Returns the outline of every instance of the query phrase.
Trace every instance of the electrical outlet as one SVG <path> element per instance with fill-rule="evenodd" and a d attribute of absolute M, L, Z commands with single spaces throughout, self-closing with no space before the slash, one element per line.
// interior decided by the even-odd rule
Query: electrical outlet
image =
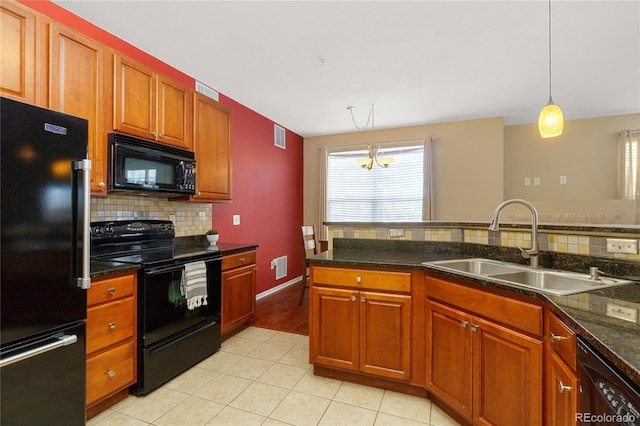
<path fill-rule="evenodd" d="M 612 317 L 632 322 L 637 322 L 638 312 L 636 309 L 625 307 L 612 303 L 606 303 L 606 315 Z"/>
<path fill-rule="evenodd" d="M 606 238 L 606 251 L 610 253 L 617 253 L 638 254 L 638 240 L 632 239 L 620 239 Z"/>
<path fill-rule="evenodd" d="M 169 214 L 169 220 L 173 222 L 174 226 L 175 225 L 177 221 L 176 219 L 176 215 L 171 214 L 170 216 Z"/>
<path fill-rule="evenodd" d="M 270 265 L 270 269 L 272 270 L 276 268 L 276 261 L 274 258 L 272 261 L 271 259 Z"/>
<path fill-rule="evenodd" d="M 398 229 L 389 229 L 389 238 L 393 238 L 404 237 L 405 235 L 404 229 L 400 228 Z"/>
<path fill-rule="evenodd" d="M 232 220 L 233 225 L 240 225 L 240 215 L 233 215 Z"/>

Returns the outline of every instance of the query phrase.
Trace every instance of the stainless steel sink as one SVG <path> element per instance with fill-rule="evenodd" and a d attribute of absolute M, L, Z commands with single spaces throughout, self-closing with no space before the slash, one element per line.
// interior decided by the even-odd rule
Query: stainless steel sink
<path fill-rule="evenodd" d="M 472 258 L 468 259 L 460 259 L 429 262 L 425 262 L 425 264 L 442 267 L 442 268 L 475 275 L 487 275 L 498 274 L 517 271 L 524 267 L 520 265 L 481 258 Z"/>
<path fill-rule="evenodd" d="M 590 279 L 589 275 L 541 268 L 533 269 L 527 266 L 481 258 L 474 258 L 470 259 L 459 259 L 443 261 L 426 262 L 422 264 L 438 269 L 473 277 L 479 277 L 490 281 L 509 284 L 558 295 L 568 295 L 603 288 L 633 283 L 633 281 L 607 277 L 602 277 L 598 280 Z"/>

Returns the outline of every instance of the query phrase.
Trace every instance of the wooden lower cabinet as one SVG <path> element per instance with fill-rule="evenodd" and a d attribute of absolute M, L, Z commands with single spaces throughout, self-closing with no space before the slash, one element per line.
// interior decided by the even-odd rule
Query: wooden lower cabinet
<path fill-rule="evenodd" d="M 249 325 L 255 315 L 256 303 L 256 251 L 249 251 L 226 256 L 223 257 L 222 270 L 222 309 L 221 330 L 223 339 Z"/>
<path fill-rule="evenodd" d="M 545 340 L 547 344 L 547 349 L 545 353 L 545 378 L 546 382 L 545 391 L 546 424 L 557 426 L 577 425 L 578 394 L 579 386 L 576 370 L 576 340 L 575 333 L 568 327 L 555 315 L 548 312 L 545 324 Z"/>
<path fill-rule="evenodd" d="M 136 382 L 136 356 L 135 345 L 137 321 L 136 308 L 136 272 L 128 272 L 93 279 L 92 284 L 87 293 L 87 336 L 86 340 L 87 350 L 87 388 L 86 393 L 87 417 L 90 418 L 122 399 L 128 394 L 128 387 Z"/>
<path fill-rule="evenodd" d="M 528 313 L 534 321 L 530 324 L 522 323 L 523 328 L 535 330 L 542 326 L 542 312 L 534 305 L 527 305 L 520 301 L 443 281 L 427 278 L 427 293 L 431 297 L 437 296 L 437 300 L 427 299 L 425 309 L 426 351 L 426 388 L 435 396 L 473 424 L 484 425 L 541 425 L 543 410 L 543 345 L 541 337 L 520 331 L 484 315 L 495 308 L 486 305 L 489 300 L 505 313 L 514 308 L 507 305 L 512 303 Z M 456 305 L 456 301 L 473 309 L 463 309 Z"/>
<path fill-rule="evenodd" d="M 310 295 L 310 360 L 312 364 L 343 369 L 396 380 L 407 381 L 411 379 L 411 295 L 362 290 L 354 288 L 337 288 L 312 284 Z M 353 283 L 365 288 L 369 280 L 375 288 L 379 288 L 383 279 L 377 275 L 375 271 L 339 270 L 332 271 L 312 266 L 312 283 L 314 276 L 333 275 L 335 282 L 350 285 L 349 276 L 355 273 Z M 410 283 L 410 274 L 400 273 L 396 275 L 386 275 L 391 281 L 398 276 L 403 282 Z M 390 272 L 379 274 L 383 277 Z"/>

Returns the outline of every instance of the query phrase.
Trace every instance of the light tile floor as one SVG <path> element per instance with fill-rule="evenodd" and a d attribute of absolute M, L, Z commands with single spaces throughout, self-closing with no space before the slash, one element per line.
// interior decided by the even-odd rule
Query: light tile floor
<path fill-rule="evenodd" d="M 141 397 L 131 396 L 87 422 L 88 426 L 153 426 L 252 425 L 427 425 L 446 426 L 458 424 L 427 399 L 331 379 L 315 376 L 308 361 L 308 337 L 300 335 L 253 327 L 249 327 L 223 343 L 221 350 L 147 396 Z"/>

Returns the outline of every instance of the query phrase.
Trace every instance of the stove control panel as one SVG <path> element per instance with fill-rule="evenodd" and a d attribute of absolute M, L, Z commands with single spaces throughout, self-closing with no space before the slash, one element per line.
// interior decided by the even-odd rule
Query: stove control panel
<path fill-rule="evenodd" d="M 175 227 L 171 221 L 155 220 L 144 220 L 138 221 L 133 220 L 129 221 L 104 221 L 91 223 L 91 239 L 95 241 L 98 240 L 112 240 L 136 238 L 153 239 L 173 238 L 175 235 Z"/>

